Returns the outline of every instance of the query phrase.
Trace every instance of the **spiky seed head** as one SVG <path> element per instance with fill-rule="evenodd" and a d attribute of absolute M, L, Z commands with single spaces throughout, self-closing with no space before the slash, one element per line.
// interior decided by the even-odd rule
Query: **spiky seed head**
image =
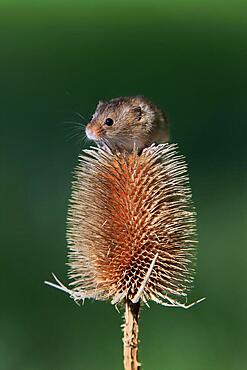
<path fill-rule="evenodd" d="M 101 300 L 111 299 L 116 304 L 126 297 L 134 302 L 153 300 L 159 303 L 167 302 L 173 305 L 177 297 L 186 296 L 193 279 L 193 264 L 195 257 L 195 214 L 192 204 L 186 165 L 183 157 L 177 154 L 177 146 L 173 144 L 162 144 L 145 149 L 140 156 L 137 152 L 112 154 L 99 149 L 85 150 L 79 158 L 79 164 L 76 170 L 68 216 L 68 230 L 67 235 L 69 250 L 69 263 L 72 289 L 77 297 Z"/>

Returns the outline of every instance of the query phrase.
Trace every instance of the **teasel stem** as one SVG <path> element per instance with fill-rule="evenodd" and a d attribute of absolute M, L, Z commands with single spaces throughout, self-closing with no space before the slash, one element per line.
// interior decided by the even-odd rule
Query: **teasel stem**
<path fill-rule="evenodd" d="M 125 304 L 124 330 L 123 343 L 124 367 L 125 370 L 141 370 L 140 362 L 139 364 L 138 359 L 138 346 L 139 342 L 138 338 L 139 330 L 139 319 L 140 305 L 140 301 L 133 303 L 126 297 Z"/>

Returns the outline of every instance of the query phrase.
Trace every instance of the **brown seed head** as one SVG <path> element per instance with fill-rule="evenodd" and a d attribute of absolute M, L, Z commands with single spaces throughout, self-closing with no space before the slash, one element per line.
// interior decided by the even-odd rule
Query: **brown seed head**
<path fill-rule="evenodd" d="M 111 299 L 116 304 L 126 297 L 134 302 L 153 300 L 159 303 L 175 304 L 174 296 L 185 296 L 193 279 L 193 264 L 195 253 L 195 214 L 192 206 L 185 161 L 176 151 L 176 144 L 161 144 L 144 150 L 140 157 L 136 152 L 111 154 L 100 149 L 84 150 L 84 154 L 80 156 L 79 164 L 76 170 L 68 218 L 68 235 L 70 276 L 72 280 L 73 291 L 82 298 L 93 298 L 99 300 Z"/>

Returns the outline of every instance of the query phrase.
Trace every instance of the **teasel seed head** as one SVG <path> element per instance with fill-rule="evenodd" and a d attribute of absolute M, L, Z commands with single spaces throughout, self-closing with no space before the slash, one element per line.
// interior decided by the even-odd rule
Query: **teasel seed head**
<path fill-rule="evenodd" d="M 134 303 L 142 300 L 145 304 L 150 300 L 166 305 L 185 306 L 180 299 L 185 298 L 193 280 L 195 256 L 195 213 L 192 202 L 187 172 L 187 167 L 183 156 L 179 155 L 175 144 L 161 144 L 157 146 L 153 145 L 143 151 L 139 156 L 137 152 L 112 154 L 97 148 L 85 150 L 79 158 L 79 164 L 76 169 L 68 215 L 68 227 L 67 236 L 69 251 L 69 275 L 71 279 L 71 296 L 76 299 L 92 298 L 98 300 L 111 300 L 114 305 L 127 298 Z"/>

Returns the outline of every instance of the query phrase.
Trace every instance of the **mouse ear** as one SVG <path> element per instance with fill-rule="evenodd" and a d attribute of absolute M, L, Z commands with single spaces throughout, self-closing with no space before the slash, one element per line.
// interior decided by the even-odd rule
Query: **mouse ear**
<path fill-rule="evenodd" d="M 141 119 L 142 115 L 142 108 L 139 106 L 135 107 L 134 106 L 133 110 L 135 113 L 139 121 Z"/>
<path fill-rule="evenodd" d="M 104 105 L 104 102 L 103 101 L 99 101 L 97 106 L 96 109 L 97 109 Z"/>

